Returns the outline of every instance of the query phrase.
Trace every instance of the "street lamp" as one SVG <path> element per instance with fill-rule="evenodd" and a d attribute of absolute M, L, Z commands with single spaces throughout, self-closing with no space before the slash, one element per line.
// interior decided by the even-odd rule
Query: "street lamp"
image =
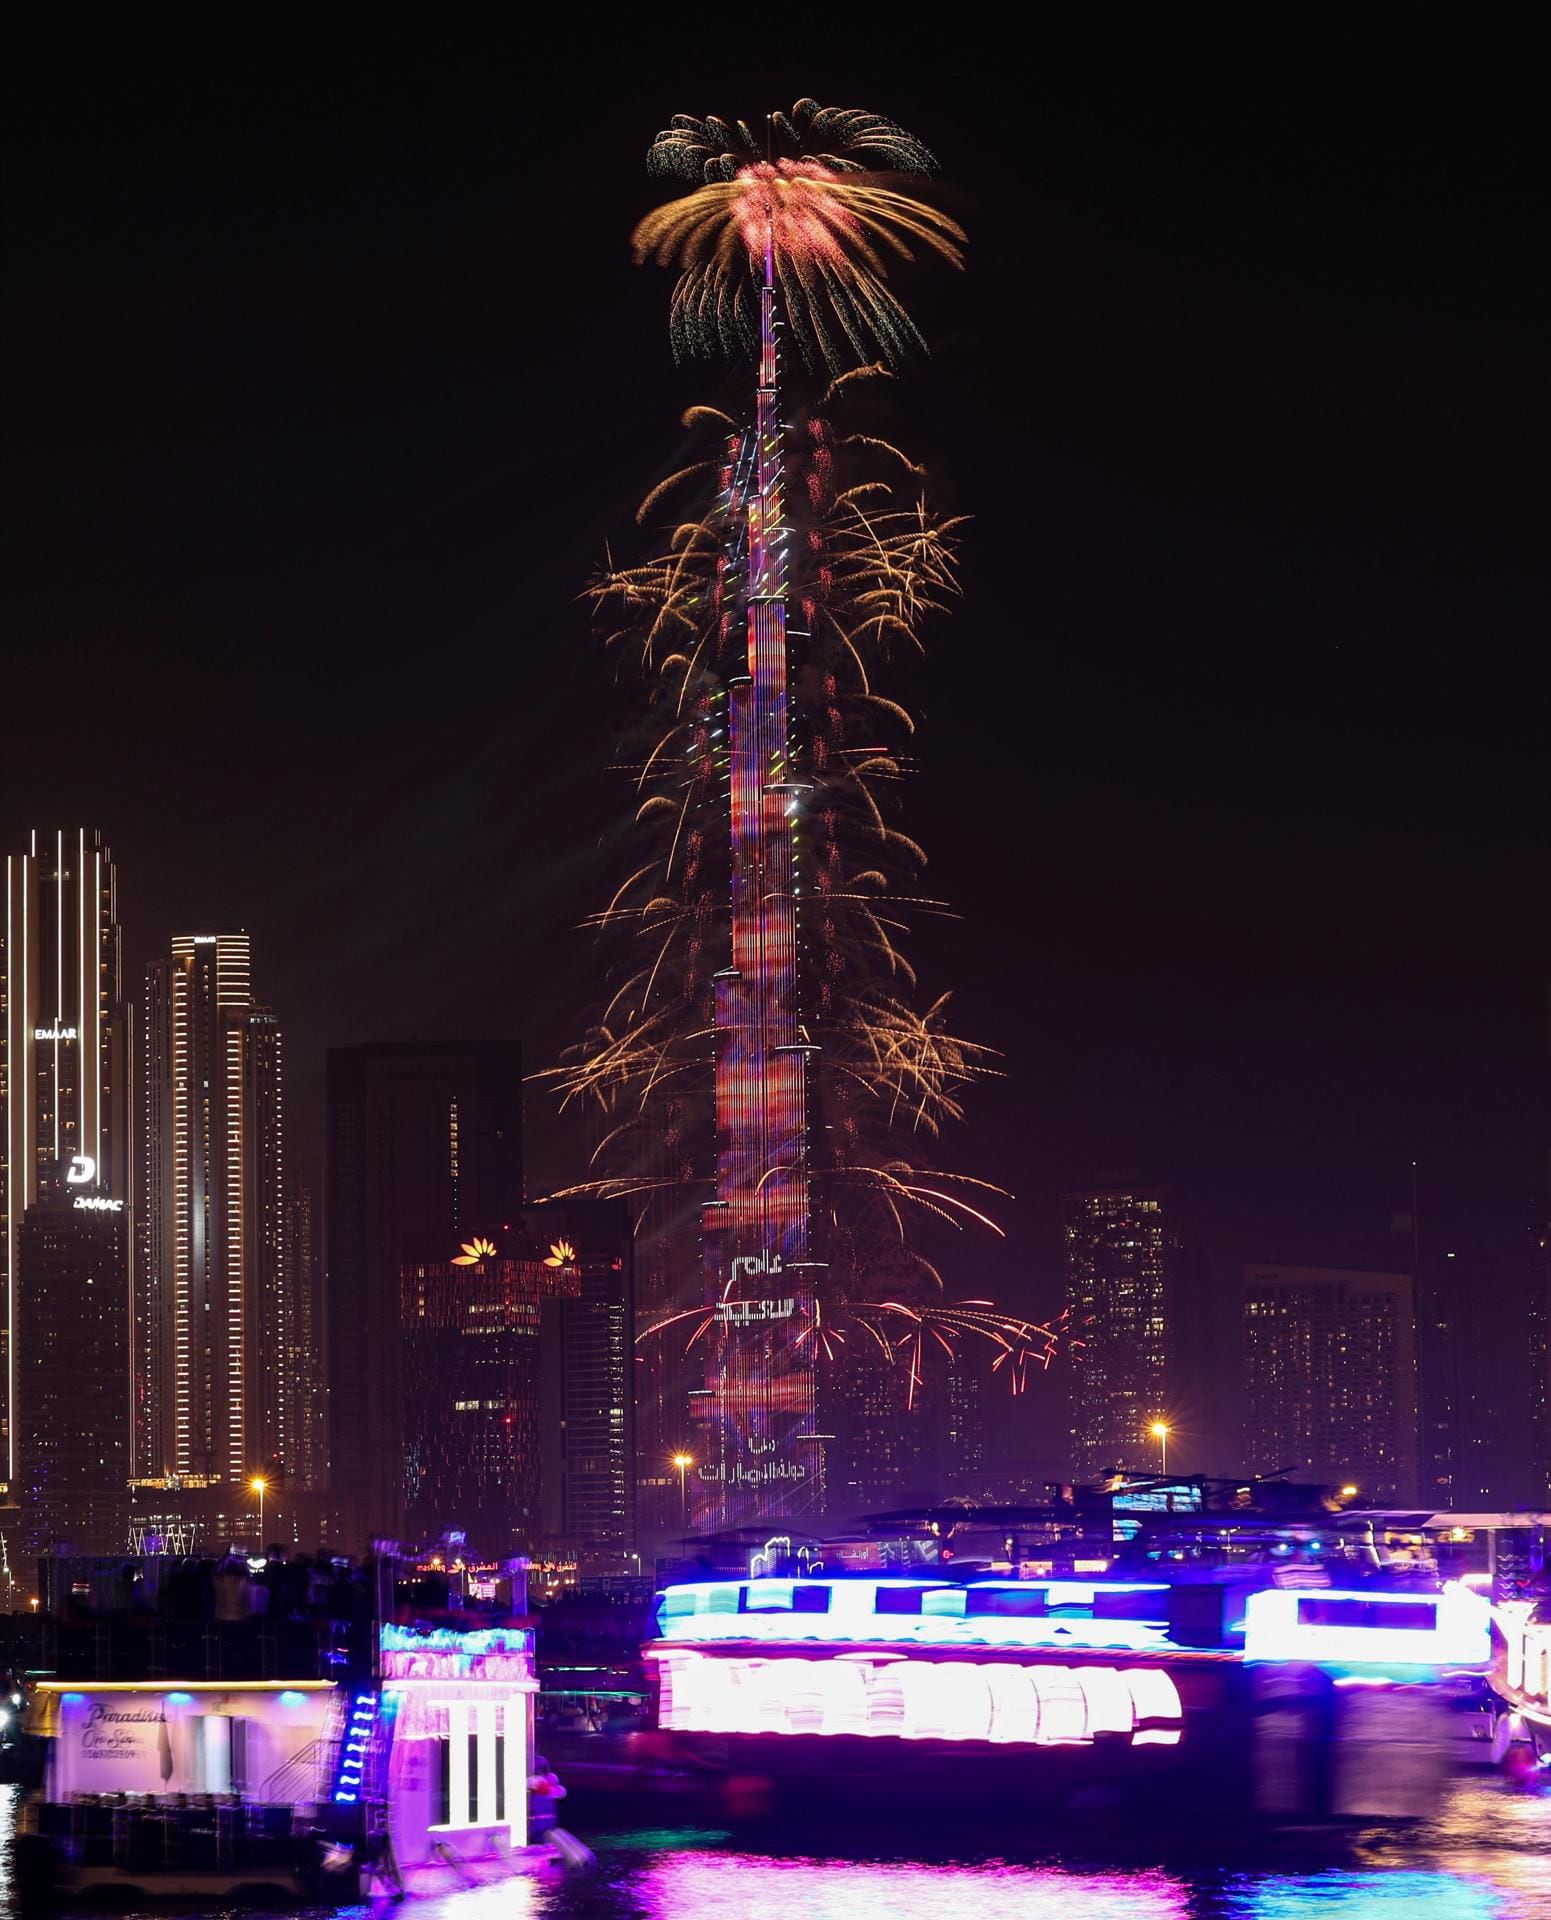
<path fill-rule="evenodd" d="M 1159 1441 L 1160 1449 L 1160 1473 L 1166 1476 L 1167 1470 L 1167 1441 L 1170 1429 L 1167 1423 L 1162 1420 L 1155 1420 L 1149 1428 L 1150 1434 Z"/>
<path fill-rule="evenodd" d="M 681 1501 L 681 1529 L 687 1535 L 687 1486 L 686 1477 L 688 1469 L 695 1464 L 693 1458 L 686 1453 L 678 1452 L 673 1455 L 671 1463 L 677 1469 L 680 1481 Z"/>
<path fill-rule="evenodd" d="M 250 1489 L 257 1494 L 259 1503 L 258 1512 L 259 1530 L 259 1552 L 264 1552 L 264 1504 L 268 1481 L 262 1476 L 254 1476 L 250 1481 Z"/>

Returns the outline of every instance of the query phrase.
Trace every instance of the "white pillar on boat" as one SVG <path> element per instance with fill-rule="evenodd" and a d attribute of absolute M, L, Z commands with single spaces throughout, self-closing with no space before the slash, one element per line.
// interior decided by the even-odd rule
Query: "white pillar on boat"
<path fill-rule="evenodd" d="M 469 1710 L 467 1701 L 447 1702 L 449 1734 L 449 1800 L 447 1825 L 453 1828 L 470 1826 L 469 1789 Z"/>

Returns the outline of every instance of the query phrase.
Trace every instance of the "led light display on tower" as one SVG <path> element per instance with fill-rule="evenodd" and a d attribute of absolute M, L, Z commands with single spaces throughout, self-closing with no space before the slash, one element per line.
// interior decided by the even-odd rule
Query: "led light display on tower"
<path fill-rule="evenodd" d="M 924 343 L 888 282 L 891 265 L 931 254 L 958 265 L 963 234 L 949 217 L 884 180 L 934 164 L 919 141 L 878 115 L 803 101 L 757 134 L 742 122 L 677 116 L 651 149 L 650 168 L 692 184 L 638 225 L 636 255 L 677 269 L 670 324 L 677 355 L 748 353 L 756 371 L 751 417 L 692 406 L 683 423 L 703 445 L 647 496 L 641 519 L 689 487 L 700 493 L 645 562 L 600 573 L 589 595 L 611 643 L 636 656 L 649 690 L 637 775 L 637 827 L 652 844 L 595 921 L 628 936 L 599 1022 L 552 1077 L 602 1117 L 596 1176 L 569 1191 L 629 1197 L 635 1207 L 643 1370 L 636 1417 L 649 1524 L 670 1531 L 795 1520 L 824 1510 L 825 1448 L 855 1444 L 844 1415 L 852 1354 L 894 1371 L 901 1419 L 914 1412 L 928 1368 L 972 1344 L 1019 1390 L 1052 1334 L 978 1299 L 955 1298 L 908 1228 L 912 1219 L 988 1225 L 981 1182 L 929 1168 L 922 1158 L 988 1055 L 949 1031 L 943 997 L 921 1011 L 899 933 L 923 899 L 920 847 L 892 823 L 914 723 L 889 680 L 957 590 L 954 520 L 928 504 L 922 470 L 878 429 L 892 368 Z"/>

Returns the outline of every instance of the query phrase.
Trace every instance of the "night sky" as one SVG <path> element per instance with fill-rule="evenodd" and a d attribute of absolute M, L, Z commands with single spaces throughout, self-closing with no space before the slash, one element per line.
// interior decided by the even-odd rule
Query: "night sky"
<path fill-rule="evenodd" d="M 1328 44 L 1132 39 L 1120 18 L 1087 46 L 936 41 L 776 56 L 661 36 L 536 68 L 532 46 L 449 60 L 133 59 L 110 69 L 43 59 L 12 94 L 5 137 L 6 743 L 0 814 L 8 848 L 33 824 L 101 824 L 118 856 L 131 982 L 174 929 L 248 927 L 259 989 L 286 1022 L 292 1151 L 320 1150 L 323 1049 L 362 1039 L 516 1032 L 543 1066 L 586 1016 L 590 937 L 575 930 L 620 859 L 628 790 L 607 768 L 628 704 L 575 599 L 605 547 L 632 552 L 634 501 L 674 462 L 684 404 L 739 395 L 743 376 L 671 363 L 664 274 L 630 265 L 629 228 L 656 199 L 644 149 L 674 110 L 755 116 L 804 94 L 892 113 L 940 154 L 943 201 L 972 232 L 968 271 L 924 270 L 908 286 L 934 355 L 899 385 L 897 432 L 932 465 L 938 498 L 969 515 L 964 605 L 908 688 L 923 721 L 907 826 L 932 851 L 931 884 L 963 913 L 917 942 L 927 990 L 955 987 L 959 1026 L 1007 1055 L 944 1159 L 1012 1188 L 1006 1247 L 963 1241 L 952 1278 L 1022 1308 L 1059 1298 L 1058 1192 L 1095 1173 L 1176 1183 L 1205 1263 L 1191 1307 L 1231 1362 L 1238 1267 L 1254 1258 L 1405 1264 L 1391 1227 L 1418 1173 L 1424 1234 L 1496 1251 L 1510 1300 L 1546 1198 L 1551 885 L 1545 597 L 1530 570 L 1544 504 L 1542 214 L 1525 55 Z M 1232 1407 L 1198 1382 L 1179 1414 L 1187 1466 L 1232 1449 Z M 578 1147 L 531 1091 L 531 1188 L 574 1172 Z M 1038 1452 L 1058 1415 L 1052 1392 L 1016 1432 Z"/>

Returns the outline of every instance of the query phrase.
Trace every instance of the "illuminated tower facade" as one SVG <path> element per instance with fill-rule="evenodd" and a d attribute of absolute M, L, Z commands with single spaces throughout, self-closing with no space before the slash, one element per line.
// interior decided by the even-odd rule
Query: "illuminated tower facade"
<path fill-rule="evenodd" d="M 742 564 L 747 667 L 730 677 L 724 700 L 731 851 L 731 962 L 715 979 L 716 1188 L 703 1222 L 706 1300 L 713 1313 L 694 1513 L 701 1528 L 773 1523 L 813 1510 L 819 1495 L 814 1364 L 794 1338 L 813 1312 L 808 1145 L 808 1046 L 799 1009 L 797 831 L 805 783 L 795 776 L 790 735 L 787 638 L 787 537 L 782 498 L 782 435 L 772 247 L 767 240 L 760 304 L 759 380 L 753 433 L 734 445 L 726 479 Z"/>
<path fill-rule="evenodd" d="M 302 1485 L 296 1383 L 289 1361 L 294 1313 L 283 1218 L 283 1044 L 276 1015 L 253 1002 L 249 937 L 240 932 L 173 936 L 168 956 L 151 964 L 147 974 L 134 1312 L 135 1448 L 137 1478 L 235 1484 L 261 1472 L 281 1485 Z"/>
<path fill-rule="evenodd" d="M 99 833 L 82 827 L 32 831 L 25 851 L 8 854 L 0 968 L 0 1269 L 5 1287 L 0 1329 L 0 1461 L 7 1484 L 15 1483 L 14 1410 L 18 1370 L 20 1233 L 27 1211 L 63 1167 L 84 1188 L 120 1199 L 128 1198 L 128 1020 L 121 998 L 121 947 L 114 862 Z"/>

